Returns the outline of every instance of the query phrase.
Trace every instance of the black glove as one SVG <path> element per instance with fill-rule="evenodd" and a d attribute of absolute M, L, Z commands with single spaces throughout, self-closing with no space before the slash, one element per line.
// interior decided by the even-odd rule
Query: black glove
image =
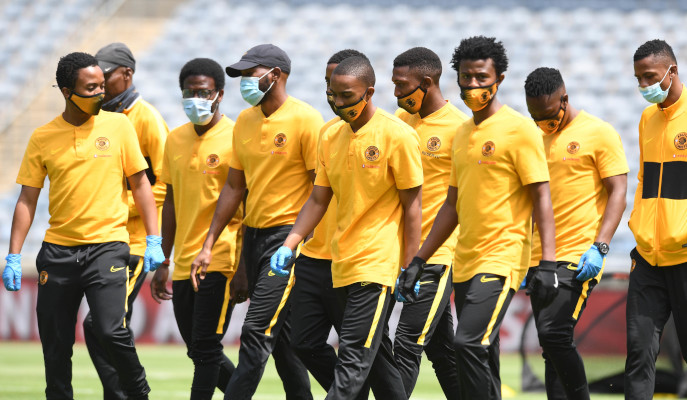
<path fill-rule="evenodd" d="M 558 279 L 556 271 L 557 263 L 553 261 L 547 261 L 541 260 L 529 283 L 528 284 L 526 294 L 531 295 L 544 306 L 553 301 L 558 291 Z"/>
<path fill-rule="evenodd" d="M 400 273 L 398 288 L 400 295 L 404 297 L 407 303 L 412 303 L 416 300 L 415 285 L 419 281 L 423 271 L 425 263 L 426 261 L 416 256 L 412 260 L 406 269 Z"/>

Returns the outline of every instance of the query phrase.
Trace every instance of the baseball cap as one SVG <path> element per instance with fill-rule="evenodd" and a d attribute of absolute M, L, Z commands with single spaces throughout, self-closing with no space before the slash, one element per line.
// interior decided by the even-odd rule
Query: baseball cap
<path fill-rule="evenodd" d="M 102 48 L 96 53 L 95 57 L 104 73 L 107 73 L 120 66 L 124 66 L 130 68 L 135 71 L 135 60 L 131 51 L 124 43 L 114 42 Z"/>
<path fill-rule="evenodd" d="M 291 62 L 289 57 L 283 50 L 276 46 L 271 44 L 261 44 L 250 49 L 242 56 L 239 62 L 225 68 L 227 74 L 231 77 L 237 77 L 241 75 L 241 71 L 260 65 L 271 68 L 278 67 L 285 73 L 289 75 L 291 67 Z"/>

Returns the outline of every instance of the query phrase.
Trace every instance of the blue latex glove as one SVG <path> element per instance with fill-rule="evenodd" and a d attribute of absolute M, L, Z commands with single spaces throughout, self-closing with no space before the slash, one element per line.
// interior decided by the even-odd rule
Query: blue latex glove
<path fill-rule="evenodd" d="M 584 253 L 579 261 L 577 269 L 578 273 L 576 279 L 580 281 L 586 281 L 596 276 L 601 269 L 605 260 L 605 256 L 600 253 L 598 247 L 592 244 L 591 248 Z"/>
<path fill-rule="evenodd" d="M 21 278 L 22 274 L 21 267 L 21 254 L 7 254 L 9 255 L 5 258 L 7 263 L 2 276 L 5 288 L 9 291 L 18 291 L 21 286 Z"/>
<path fill-rule="evenodd" d="M 527 278 L 526 275 L 522 282 L 520 286 L 519 290 L 522 290 L 527 288 Z"/>
<path fill-rule="evenodd" d="M 281 246 L 272 256 L 270 260 L 270 268 L 272 272 L 276 275 L 281 277 L 285 277 L 289 275 L 290 271 L 286 268 L 290 262 L 293 255 L 293 251 L 289 248 L 285 246 Z"/>
<path fill-rule="evenodd" d="M 144 259 L 143 272 L 146 273 L 154 271 L 165 261 L 165 257 L 161 248 L 162 238 L 161 236 L 153 235 L 147 235 L 146 238 L 146 249 L 144 255 Z"/>
<path fill-rule="evenodd" d="M 397 302 L 401 302 L 404 303 L 408 301 L 400 294 L 399 287 L 399 278 L 397 278 L 396 285 L 394 293 L 394 297 Z M 418 280 L 415 285 L 414 290 L 416 296 L 420 295 L 419 294 L 420 286 L 420 281 Z M 406 270 L 405 269 L 401 269 L 401 273 L 402 273 Z"/>

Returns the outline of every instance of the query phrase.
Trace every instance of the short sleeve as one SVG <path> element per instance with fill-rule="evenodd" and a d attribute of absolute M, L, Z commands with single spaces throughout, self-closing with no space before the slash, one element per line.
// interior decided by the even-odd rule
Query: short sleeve
<path fill-rule="evenodd" d="M 122 166 L 125 176 L 129 177 L 148 168 L 148 165 L 141 151 L 137 136 L 133 126 L 127 118 L 123 118 L 121 125 L 121 150 Z"/>
<path fill-rule="evenodd" d="M 404 190 L 416 187 L 422 185 L 423 181 L 423 173 L 419 143 L 419 137 L 413 128 L 403 127 L 405 129 L 400 129 L 393 140 L 396 146 L 389 158 L 389 165 L 394 176 L 396 187 L 400 190 Z"/>
<path fill-rule="evenodd" d="M 317 166 L 317 148 L 318 136 L 322 127 L 324 122 L 320 115 L 317 111 L 313 111 L 302 123 L 302 130 L 300 138 L 302 156 L 307 170 L 314 170 Z"/>
<path fill-rule="evenodd" d="M 236 138 L 236 133 L 240 126 L 241 115 L 240 115 L 236 122 L 233 129 L 232 134 L 232 153 L 230 161 L 230 168 L 243 171 L 244 169 L 238 155 L 238 151 L 239 147 Z"/>
<path fill-rule="evenodd" d="M 331 187 L 326 170 L 325 155 L 325 149 L 328 145 L 324 138 L 324 135 L 322 135 L 318 143 L 317 148 L 317 160 L 316 177 L 314 183 L 314 185 L 326 187 Z"/>
<path fill-rule="evenodd" d="M 518 127 L 517 138 L 517 143 L 512 144 L 510 148 L 513 164 L 523 186 L 539 182 L 547 182 L 550 180 L 542 135 L 533 123 L 523 123 Z"/>
<path fill-rule="evenodd" d="M 39 141 L 35 134 L 30 137 L 18 174 L 16 182 L 22 185 L 38 188 L 43 188 L 44 182 L 47 175 L 47 170 L 42 159 Z"/>
<path fill-rule="evenodd" d="M 162 159 L 162 168 L 160 178 L 160 180 L 166 184 L 172 184 L 170 166 L 169 159 L 170 149 L 169 151 L 170 143 L 169 139 L 164 146 L 164 153 Z"/>
<path fill-rule="evenodd" d="M 603 129 L 597 137 L 598 143 L 595 154 L 595 162 L 601 178 L 604 179 L 609 177 L 628 173 L 629 169 L 623 148 L 620 136 L 610 125 L 606 124 Z"/>

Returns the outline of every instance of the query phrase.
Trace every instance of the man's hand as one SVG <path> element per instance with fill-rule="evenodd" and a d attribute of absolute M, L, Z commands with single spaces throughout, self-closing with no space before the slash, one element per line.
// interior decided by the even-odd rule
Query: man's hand
<path fill-rule="evenodd" d="M 146 238 L 146 248 L 144 256 L 144 261 L 143 272 L 146 273 L 151 271 L 155 271 L 165 259 L 164 253 L 163 253 L 161 245 L 162 241 L 162 237 L 157 235 L 147 235 Z"/>
<path fill-rule="evenodd" d="M 576 279 L 580 281 L 586 281 L 598 275 L 598 274 L 602 267 L 605 260 L 605 255 L 602 255 L 596 245 L 592 245 L 591 248 L 584 253 L 579 261 L 577 269 L 578 273 Z"/>
<path fill-rule="evenodd" d="M 198 290 L 198 279 L 204 280 L 209 266 L 212 258 L 211 251 L 204 247 L 201 251 L 191 264 L 190 278 L 194 291 L 197 292 Z M 200 268 L 200 273 L 197 272 Z"/>
<path fill-rule="evenodd" d="M 291 273 L 288 269 L 291 260 L 293 256 L 293 251 L 289 248 L 285 246 L 281 246 L 272 256 L 270 260 L 270 268 L 272 272 L 276 275 L 282 277 L 286 277 Z"/>
<path fill-rule="evenodd" d="M 419 293 L 419 287 L 417 288 L 417 292 L 415 291 L 416 285 L 419 281 L 424 268 L 425 260 L 416 256 L 415 256 L 406 269 L 402 271 L 398 279 L 398 295 L 406 299 L 406 302 L 411 303 L 415 302 Z"/>
<path fill-rule="evenodd" d="M 2 276 L 5 288 L 9 291 L 16 291 L 20 290 L 21 284 L 21 278 L 22 274 L 21 265 L 21 254 L 9 254 L 5 259 L 7 263 Z"/>
<path fill-rule="evenodd" d="M 243 256 L 241 256 L 239 264 L 233 277 L 230 283 L 230 302 L 232 306 L 236 304 L 242 303 L 246 301 L 249 297 L 249 292 L 248 285 Z"/>
<path fill-rule="evenodd" d="M 407 302 L 406 298 L 401 295 L 399 291 L 399 277 L 396 282 L 395 291 L 394 296 L 396 301 L 404 303 Z M 419 279 L 415 285 L 414 290 L 415 296 L 419 295 L 420 283 Z M 406 270 L 405 269 L 401 269 L 401 273 L 402 273 Z"/>
<path fill-rule="evenodd" d="M 159 304 L 163 301 L 170 300 L 172 299 L 172 292 L 168 291 L 167 284 L 169 274 L 169 270 L 168 265 L 163 264 L 156 270 L 151 281 L 150 285 L 151 295 L 154 300 Z"/>
<path fill-rule="evenodd" d="M 535 272 L 532 276 L 526 293 L 535 297 L 537 301 L 541 302 L 543 306 L 548 305 L 556 297 L 558 290 L 558 280 L 556 271 L 557 263 L 554 261 L 547 261 L 541 260 Z"/>

